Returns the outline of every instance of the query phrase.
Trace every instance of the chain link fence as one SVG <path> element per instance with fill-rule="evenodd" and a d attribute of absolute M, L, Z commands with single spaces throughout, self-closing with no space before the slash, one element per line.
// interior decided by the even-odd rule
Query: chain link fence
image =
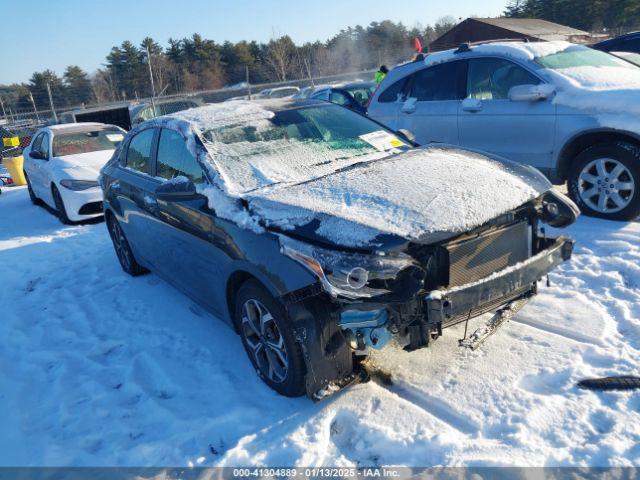
<path fill-rule="evenodd" d="M 128 100 L 116 102 L 85 104 L 79 104 L 74 107 L 68 107 L 53 110 L 31 109 L 16 111 L 5 111 L 0 120 L 0 134 L 3 139 L 7 136 L 18 136 L 22 139 L 29 137 L 32 132 L 44 125 L 69 121 L 69 117 L 63 115 L 67 112 L 104 108 L 142 105 L 147 104 L 151 105 L 152 98 L 141 98 L 136 100 Z M 360 80 L 372 80 L 375 70 L 366 70 L 335 75 L 278 82 L 244 85 L 238 88 L 227 88 L 189 92 L 155 97 L 153 101 L 160 102 L 189 98 L 194 98 L 203 103 L 216 103 L 240 96 L 255 95 L 265 89 L 286 86 L 304 87 Z M 55 106 L 55 97 L 53 101 Z"/>

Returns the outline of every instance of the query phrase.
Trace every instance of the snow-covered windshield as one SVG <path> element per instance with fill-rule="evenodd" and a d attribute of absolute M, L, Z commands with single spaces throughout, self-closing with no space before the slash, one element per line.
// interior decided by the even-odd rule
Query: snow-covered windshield
<path fill-rule="evenodd" d="M 358 162 L 365 162 L 385 157 L 391 153 L 409 148 L 407 144 L 375 122 L 342 107 L 334 105 L 318 105 L 286 109 L 259 116 L 254 115 L 202 131 L 203 141 L 223 177 L 229 191 L 233 193 L 243 193 L 278 183 L 298 182 L 322 176 Z"/>
<path fill-rule="evenodd" d="M 634 66 L 615 57 L 607 53 L 582 46 L 574 46 L 563 51 L 549 55 L 543 56 L 536 59 L 536 62 L 544 67 L 556 70 L 581 67 L 611 67 L 634 68 Z"/>
<path fill-rule="evenodd" d="M 640 66 L 640 54 L 631 52 L 609 52 L 612 53 L 610 54 L 623 59 L 637 66 Z"/>
<path fill-rule="evenodd" d="M 607 53 L 582 46 L 573 45 L 561 51 L 536 58 L 535 62 L 548 69 L 551 74 L 562 80 L 569 80 L 569 86 L 596 90 L 605 90 L 630 88 L 637 89 L 640 84 L 640 68 L 626 61 Z"/>

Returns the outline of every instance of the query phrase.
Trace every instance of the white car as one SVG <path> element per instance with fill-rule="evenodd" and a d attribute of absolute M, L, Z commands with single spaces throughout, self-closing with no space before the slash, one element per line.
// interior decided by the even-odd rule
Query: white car
<path fill-rule="evenodd" d="M 99 170 L 111 157 L 116 147 L 123 139 L 126 132 L 117 126 L 98 123 L 76 123 L 44 127 L 35 133 L 29 146 L 23 151 L 24 167 L 30 198 L 34 204 L 44 203 L 57 211 L 58 216 L 64 224 L 88 219 L 102 215 L 102 192 L 98 183 Z"/>

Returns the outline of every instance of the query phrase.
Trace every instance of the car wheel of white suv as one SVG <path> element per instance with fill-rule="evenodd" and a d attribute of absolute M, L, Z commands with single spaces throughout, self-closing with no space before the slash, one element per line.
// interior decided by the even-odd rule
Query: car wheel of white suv
<path fill-rule="evenodd" d="M 640 215 L 640 148 L 634 145 L 626 143 L 606 143 L 592 146 L 580 154 L 576 159 L 569 174 L 568 187 L 569 194 L 581 211 L 587 215 L 614 220 L 632 220 Z"/>

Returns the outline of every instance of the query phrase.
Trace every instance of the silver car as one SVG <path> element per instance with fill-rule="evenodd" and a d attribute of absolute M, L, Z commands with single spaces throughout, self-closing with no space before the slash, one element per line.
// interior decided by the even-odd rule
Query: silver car
<path fill-rule="evenodd" d="M 464 45 L 457 49 L 435 53 L 417 61 L 399 66 L 391 71 L 374 94 L 367 115 L 395 130 L 403 129 L 412 132 L 419 144 L 437 142 L 476 148 L 536 167 L 557 184 L 567 182 L 570 195 L 585 214 L 619 220 L 630 220 L 640 215 L 640 68 L 606 53 L 565 42 L 497 42 L 478 45 Z"/>

